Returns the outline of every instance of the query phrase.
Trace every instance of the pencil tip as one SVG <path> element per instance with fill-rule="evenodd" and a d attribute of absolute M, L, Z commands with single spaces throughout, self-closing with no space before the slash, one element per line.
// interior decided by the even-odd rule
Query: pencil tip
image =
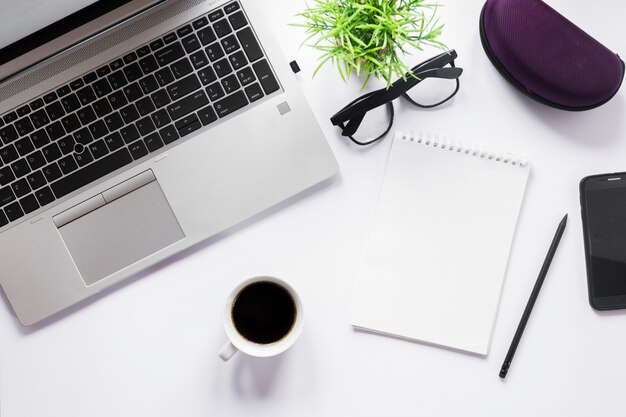
<path fill-rule="evenodd" d="M 566 213 L 562 220 L 563 223 L 567 223 L 568 215 L 568 213 Z"/>

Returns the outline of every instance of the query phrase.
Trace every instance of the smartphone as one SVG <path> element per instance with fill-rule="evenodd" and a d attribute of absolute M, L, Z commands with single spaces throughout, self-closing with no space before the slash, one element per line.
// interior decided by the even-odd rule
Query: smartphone
<path fill-rule="evenodd" d="M 610 310 L 626 308 L 626 172 L 590 176 L 583 179 L 580 183 L 580 193 L 589 298 L 590 305 L 597 310 Z"/>

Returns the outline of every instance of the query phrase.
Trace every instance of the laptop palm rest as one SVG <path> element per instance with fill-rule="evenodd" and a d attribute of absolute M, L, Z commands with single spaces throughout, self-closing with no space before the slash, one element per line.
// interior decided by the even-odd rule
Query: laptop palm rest
<path fill-rule="evenodd" d="M 54 218 L 60 233 L 86 285 L 91 285 L 183 239 L 185 236 L 166 198 L 150 170 L 119 186 L 95 197 Z M 138 184 L 137 179 L 143 175 L 143 183 L 147 176 L 150 182 L 120 196 L 120 189 L 127 191 Z M 68 222 L 68 215 L 75 213 L 78 208 L 88 212 Z"/>

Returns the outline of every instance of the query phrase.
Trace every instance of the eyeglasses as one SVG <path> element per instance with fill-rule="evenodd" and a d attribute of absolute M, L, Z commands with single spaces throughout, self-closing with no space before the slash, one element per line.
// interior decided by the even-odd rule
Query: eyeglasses
<path fill-rule="evenodd" d="M 459 79 L 464 69 L 456 67 L 454 61 L 458 56 L 454 49 L 434 57 L 416 66 L 402 78 L 396 81 L 389 87 L 365 94 L 352 102 L 331 117 L 332 124 L 341 128 L 343 136 L 348 138 L 357 145 L 364 146 L 374 143 L 386 136 L 392 128 L 395 114 L 392 101 L 401 96 L 413 105 L 426 109 L 439 106 L 447 102 L 456 95 L 460 87 Z M 359 140 L 354 137 L 366 116 L 370 111 L 384 105 L 388 107 L 390 116 L 388 126 L 382 134 L 373 139 Z M 438 80 L 443 84 L 437 86 L 436 99 L 430 99 L 430 103 L 424 104 L 423 100 L 416 98 L 416 92 L 412 91 L 410 96 L 409 91 L 427 79 Z"/>

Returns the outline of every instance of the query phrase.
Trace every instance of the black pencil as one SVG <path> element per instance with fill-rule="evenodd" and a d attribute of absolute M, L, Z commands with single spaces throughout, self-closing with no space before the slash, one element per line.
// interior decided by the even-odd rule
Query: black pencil
<path fill-rule="evenodd" d="M 505 378 L 507 374 L 517 348 L 533 308 L 546 276 L 566 226 L 568 214 L 566 214 L 560 223 L 558 227 L 535 284 L 523 314 L 504 361 L 499 374 L 500 378 Z"/>

